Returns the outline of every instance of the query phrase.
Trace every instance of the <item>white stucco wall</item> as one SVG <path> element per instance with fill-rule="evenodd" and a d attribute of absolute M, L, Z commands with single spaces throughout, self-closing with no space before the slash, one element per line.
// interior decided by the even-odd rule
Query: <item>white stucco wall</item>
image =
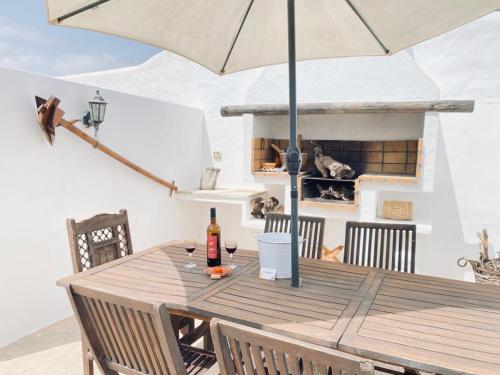
<path fill-rule="evenodd" d="M 62 128 L 57 129 L 54 147 L 48 144 L 38 127 L 34 97 L 55 95 L 62 100 L 61 108 L 66 111 L 66 119 L 79 118 L 87 108 L 87 101 L 95 94 L 95 88 L 30 74 L 0 69 L 0 99 L 2 116 L 0 144 L 0 299 L 0 347 L 5 344 L 70 314 L 70 308 L 65 291 L 55 285 L 56 280 L 72 273 L 65 222 L 65 218 L 83 219 L 102 212 L 116 212 L 121 208 L 128 209 L 133 244 L 136 251 L 174 239 L 195 237 L 198 231 L 197 206 L 169 198 L 169 190 L 117 162 L 93 148 Z M 103 89 L 102 94 L 109 103 L 106 118 L 100 133 L 100 141 L 126 157 L 163 178 L 176 181 L 180 186 L 193 186 L 199 182 L 203 150 L 207 148 L 203 116 L 200 110 L 115 92 Z"/>
<path fill-rule="evenodd" d="M 461 232 L 467 243 L 477 243 L 476 233 L 485 228 L 489 229 L 491 255 L 494 255 L 493 249 L 500 250 L 500 207 L 498 190 L 500 186 L 500 179 L 495 171 L 500 160 L 500 149 L 497 144 L 500 139 L 500 71 L 498 62 L 500 58 L 500 12 L 494 12 L 462 27 L 416 46 L 411 51 L 417 63 L 440 88 L 441 97 L 445 99 L 476 99 L 475 113 L 465 115 L 451 114 L 440 115 L 444 145 L 449 163 L 453 186 L 459 210 Z"/>

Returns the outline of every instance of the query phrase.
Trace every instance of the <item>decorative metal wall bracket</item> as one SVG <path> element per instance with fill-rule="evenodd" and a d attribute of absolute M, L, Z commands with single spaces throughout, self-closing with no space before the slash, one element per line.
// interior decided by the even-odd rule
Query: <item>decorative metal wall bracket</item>
<path fill-rule="evenodd" d="M 102 144 L 74 125 L 74 124 L 82 120 L 73 120 L 69 121 L 64 119 L 64 111 L 59 108 L 60 100 L 52 95 L 48 100 L 35 96 L 36 103 L 38 114 L 38 123 L 48 142 L 53 146 L 55 139 L 55 129 L 60 125 L 90 145 L 137 172 L 150 179 L 170 189 L 170 197 L 173 191 L 177 191 L 178 187 L 172 182 L 167 181 L 155 175 L 136 164 L 130 161 L 114 151 Z"/>

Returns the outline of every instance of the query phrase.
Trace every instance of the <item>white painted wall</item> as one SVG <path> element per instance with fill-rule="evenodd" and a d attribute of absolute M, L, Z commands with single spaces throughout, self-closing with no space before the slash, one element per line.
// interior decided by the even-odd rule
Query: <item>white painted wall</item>
<path fill-rule="evenodd" d="M 413 47 L 411 52 L 418 64 L 439 87 L 443 99 L 476 99 L 476 106 L 473 114 L 464 115 L 452 114 L 441 114 L 442 134 L 452 180 L 452 187 L 457 201 L 461 234 L 468 244 L 477 244 L 478 240 L 475 234 L 483 228 L 488 228 L 490 235 L 490 249 L 500 250 L 500 206 L 498 190 L 500 186 L 500 177 L 495 173 L 500 156 L 498 144 L 500 137 L 500 71 L 499 67 L 500 53 L 500 44 L 497 39 L 500 34 L 500 12 L 494 12 L 458 29 Z M 477 250 L 472 253 L 476 256 Z"/>
<path fill-rule="evenodd" d="M 137 251 L 176 238 L 191 238 L 198 233 L 198 207 L 188 202 L 179 202 L 169 197 L 169 190 L 102 154 L 62 128 L 58 128 L 54 147 L 48 144 L 38 127 L 34 97 L 55 95 L 62 100 L 61 106 L 66 112 L 66 119 L 77 118 L 87 109 L 87 101 L 95 94 L 95 88 L 30 74 L 0 69 L 0 99 L 2 115 L 0 145 L 0 299 L 0 346 L 70 314 L 70 308 L 65 291 L 55 285 L 56 280 L 72 273 L 65 223 L 67 217 L 86 218 L 102 212 L 116 212 L 121 208 L 128 208 L 133 246 Z M 206 139 L 203 115 L 200 110 L 119 93 L 103 89 L 102 94 L 109 103 L 106 118 L 100 133 L 100 141 L 126 157 L 166 179 L 175 179 L 179 186 L 192 186 L 198 184 Z"/>

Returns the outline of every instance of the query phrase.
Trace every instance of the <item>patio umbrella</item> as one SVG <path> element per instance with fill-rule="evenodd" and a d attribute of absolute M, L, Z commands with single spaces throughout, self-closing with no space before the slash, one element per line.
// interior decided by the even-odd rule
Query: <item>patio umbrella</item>
<path fill-rule="evenodd" d="M 202 65 L 220 75 L 257 67 L 288 62 L 289 66 L 289 92 L 290 146 L 287 152 L 287 165 L 291 180 L 292 286 L 299 286 L 298 255 L 298 205 L 297 176 L 300 169 L 301 155 L 296 143 L 296 61 L 337 57 L 388 55 L 455 28 L 500 8 L 500 0 L 276 0 L 97 0 L 46 0 L 49 23 L 97 31 L 120 36 L 157 46 L 183 56 Z"/>

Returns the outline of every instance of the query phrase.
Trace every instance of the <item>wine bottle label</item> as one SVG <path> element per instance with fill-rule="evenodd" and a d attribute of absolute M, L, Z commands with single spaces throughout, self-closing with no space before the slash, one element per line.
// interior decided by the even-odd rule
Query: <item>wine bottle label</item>
<path fill-rule="evenodd" d="M 209 235 L 207 238 L 207 258 L 210 259 L 217 259 L 218 257 L 218 253 L 217 249 L 218 245 L 218 236 L 214 235 Z"/>

